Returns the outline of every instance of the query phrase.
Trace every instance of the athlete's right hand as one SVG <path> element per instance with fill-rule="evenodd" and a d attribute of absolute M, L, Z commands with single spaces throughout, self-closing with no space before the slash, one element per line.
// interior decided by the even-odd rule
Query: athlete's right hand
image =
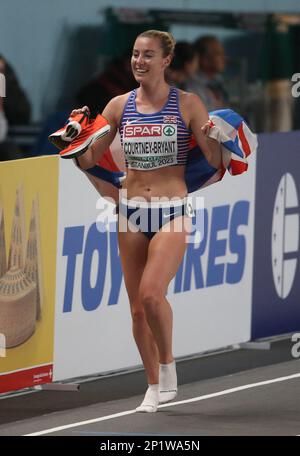
<path fill-rule="evenodd" d="M 88 106 L 84 106 L 81 108 L 72 110 L 71 115 L 72 116 L 73 116 L 83 113 L 87 113 L 85 114 L 90 115 L 90 110 Z"/>

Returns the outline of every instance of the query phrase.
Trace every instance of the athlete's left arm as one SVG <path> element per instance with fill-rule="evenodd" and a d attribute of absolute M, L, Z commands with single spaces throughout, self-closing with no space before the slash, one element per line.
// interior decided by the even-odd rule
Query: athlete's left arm
<path fill-rule="evenodd" d="M 206 158 L 210 165 L 218 169 L 221 167 L 222 160 L 221 149 L 220 143 L 214 139 L 207 137 L 208 129 L 205 127 L 209 119 L 209 116 L 205 106 L 201 100 L 196 94 L 192 93 L 187 93 L 184 102 L 185 110 L 188 114 L 189 118 L 189 126 L 192 131 L 196 141 Z"/>

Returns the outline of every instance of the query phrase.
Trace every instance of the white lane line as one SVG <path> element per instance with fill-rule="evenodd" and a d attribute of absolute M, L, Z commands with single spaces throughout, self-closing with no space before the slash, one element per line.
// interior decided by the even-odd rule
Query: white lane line
<path fill-rule="evenodd" d="M 245 385 L 221 391 L 197 397 L 190 399 L 180 401 L 167 403 L 159 406 L 158 408 L 163 408 L 200 401 L 208 399 L 226 395 L 245 390 L 262 386 L 276 383 L 297 378 L 300 378 L 300 373 L 287 376 L 259 382 Z M 48 434 L 68 429 L 95 423 L 112 419 L 127 415 L 138 413 L 135 409 L 127 411 L 93 419 L 70 424 L 57 427 L 24 435 L 27 436 L 36 436 Z"/>
<path fill-rule="evenodd" d="M 0 400 L 10 399 L 16 397 L 20 396 L 25 395 L 36 393 L 39 391 L 35 390 L 34 391 L 30 391 L 11 393 L 7 393 L 9 394 L 4 393 L 3 395 L 3 397 L 1 393 L 0 395 Z"/>
<path fill-rule="evenodd" d="M 64 425 L 59 427 L 53 428 L 46 430 L 28 434 L 24 435 L 27 436 L 36 436 L 48 434 L 62 430 L 68 429 L 94 423 L 111 419 L 115 418 L 136 413 L 136 412 L 135 408 L 134 410 L 127 411 L 114 414 L 106 416 L 99 418 L 88 420 L 83 421 L 67 425 Z"/>
<path fill-rule="evenodd" d="M 174 405 L 179 405 L 185 403 L 189 403 L 199 401 L 216 397 L 224 395 L 231 394 L 235 392 L 241 391 L 257 387 L 267 385 L 297 378 L 300 378 L 300 373 L 293 374 L 293 375 L 277 378 L 270 380 L 254 383 L 218 392 L 190 399 L 182 401 L 175 402 L 171 402 L 158 407 L 168 407 Z"/>

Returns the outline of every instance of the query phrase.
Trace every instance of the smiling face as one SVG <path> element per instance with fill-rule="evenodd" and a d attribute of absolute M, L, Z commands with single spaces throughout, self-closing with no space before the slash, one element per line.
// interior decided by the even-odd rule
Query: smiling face
<path fill-rule="evenodd" d="M 133 49 L 131 63 L 133 74 L 137 82 L 149 82 L 159 78 L 164 79 L 164 72 L 171 62 L 171 56 L 164 56 L 160 41 L 158 38 L 138 37 L 135 42 Z"/>

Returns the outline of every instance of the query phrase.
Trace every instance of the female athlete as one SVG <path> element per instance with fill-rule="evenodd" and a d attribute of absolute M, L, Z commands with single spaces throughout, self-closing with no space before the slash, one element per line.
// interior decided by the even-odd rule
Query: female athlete
<path fill-rule="evenodd" d="M 93 143 L 84 154 L 77 159 L 82 169 L 88 169 L 98 162 L 113 140 L 118 130 L 125 156 L 127 176 L 123 183 L 118 206 L 118 238 L 121 262 L 131 310 L 133 335 L 146 372 L 148 387 L 143 402 L 136 410 L 142 412 L 156 412 L 158 404 L 170 401 L 177 396 L 177 382 L 176 365 L 172 350 L 172 330 L 173 316 L 170 304 L 166 298 L 168 286 L 177 271 L 186 250 L 186 237 L 190 228 L 191 214 L 187 206 L 187 189 L 184 176 L 190 140 L 192 134 L 210 165 L 218 169 L 221 163 L 220 143 L 207 137 L 208 112 L 198 96 L 168 85 L 165 79 L 165 72 L 172 60 L 175 42 L 171 34 L 163 31 L 149 30 L 139 35 L 134 44 L 131 61 L 133 74 L 140 86 L 132 92 L 113 98 L 106 106 L 102 114 L 107 120 L 111 128 L 107 135 Z M 87 106 L 72 111 L 72 116 L 89 110 Z"/>

